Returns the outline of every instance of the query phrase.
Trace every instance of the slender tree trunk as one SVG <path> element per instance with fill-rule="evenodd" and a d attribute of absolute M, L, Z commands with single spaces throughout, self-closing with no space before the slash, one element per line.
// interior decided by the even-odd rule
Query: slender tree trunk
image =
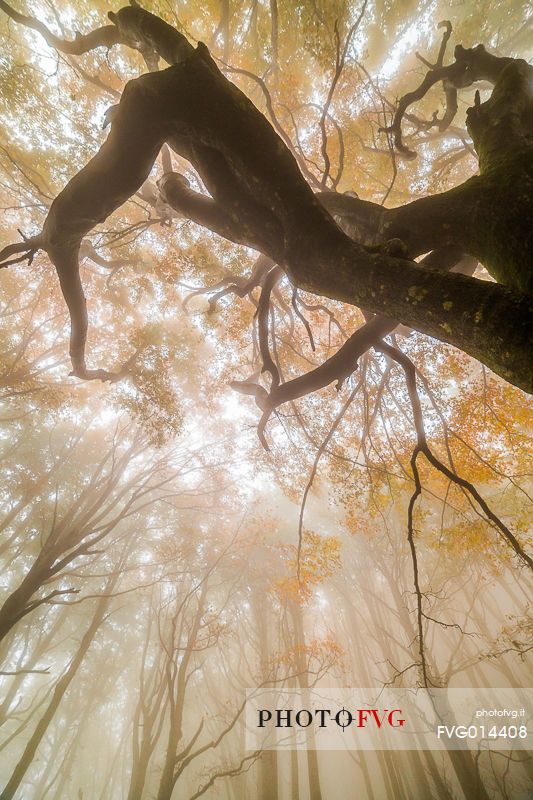
<path fill-rule="evenodd" d="M 427 750 L 423 750 L 424 758 L 428 766 L 428 770 L 436 787 L 437 795 L 440 800 L 452 800 L 452 795 L 449 788 L 442 777 L 440 770 L 435 760 L 431 751 Z"/>
<path fill-rule="evenodd" d="M 65 622 L 66 616 L 60 613 L 56 615 L 55 619 L 48 630 L 44 632 L 35 645 L 35 649 L 24 663 L 25 668 L 30 669 L 34 669 L 39 661 L 46 652 L 49 645 L 57 632 Z M 4 724 L 9 717 L 10 707 L 22 684 L 27 675 L 22 672 L 17 675 L 13 676 L 8 689 L 0 705 L 0 726 Z M 23 666 L 21 661 L 19 667 Z"/>
<path fill-rule="evenodd" d="M 290 753 L 291 781 L 291 800 L 299 800 L 300 795 L 299 788 L 299 766 L 298 751 L 294 748 Z"/>
<path fill-rule="evenodd" d="M 374 790 L 372 785 L 372 781 L 368 767 L 367 760 L 367 755 L 365 751 L 359 751 L 358 756 L 357 763 L 362 773 L 363 777 L 367 800 L 375 800 Z"/>
<path fill-rule="evenodd" d="M 151 753 L 149 752 L 147 747 L 143 747 L 139 757 L 133 767 L 129 785 L 128 800 L 139 800 L 142 796 L 145 784 Z"/>
<path fill-rule="evenodd" d="M 182 726 L 187 680 L 187 672 L 194 650 L 205 606 L 208 585 L 208 581 L 204 579 L 198 600 L 198 604 L 187 639 L 186 646 L 182 648 L 183 656 L 177 672 L 177 677 L 169 683 L 169 691 L 171 695 L 169 706 L 170 710 L 169 730 L 165 758 L 157 796 L 157 800 L 170 800 L 175 786 L 177 777 L 176 768 L 176 760 L 178 745 L 182 736 Z M 179 646 L 179 642 L 174 647 Z"/>
<path fill-rule="evenodd" d="M 162 680 L 160 688 L 150 682 L 157 681 L 158 665 L 156 661 L 152 668 L 148 687 L 143 680 L 144 672 L 141 676 L 141 683 L 139 693 L 139 698 L 133 721 L 132 742 L 132 763 L 128 794 L 128 800 L 140 800 L 145 786 L 147 773 L 152 755 L 160 737 L 165 711 L 166 699 L 163 695 L 165 688 Z"/>
<path fill-rule="evenodd" d="M 59 777 L 58 785 L 54 794 L 54 800 L 61 800 L 66 796 L 65 785 L 71 774 L 75 755 L 79 745 L 79 740 L 76 732 L 69 745 L 64 755 L 63 760 L 58 769 L 54 777 L 43 790 L 40 794 L 40 787 L 37 787 L 35 796 L 44 799 L 46 795 L 52 788 L 55 780 Z"/>
<path fill-rule="evenodd" d="M 88 650 L 103 620 L 109 601 L 109 593 L 117 579 L 115 575 L 106 588 L 106 596 L 102 596 L 98 601 L 92 621 L 83 637 L 79 647 L 67 670 L 59 680 L 53 692 L 51 701 L 36 727 L 25 748 L 21 757 L 0 797 L 0 800 L 12 800 L 33 760 L 37 750 L 65 694 L 83 661 Z"/>
<path fill-rule="evenodd" d="M 297 649 L 296 660 L 297 670 L 299 674 L 298 681 L 300 686 L 304 691 L 309 688 L 309 684 L 306 672 L 307 666 L 305 656 L 302 651 L 305 646 L 305 637 L 302 611 L 300 605 L 296 602 L 290 602 L 290 611 L 294 629 L 294 638 Z M 311 800 L 322 800 L 322 796 L 317 751 L 314 747 L 306 750 L 310 796 Z M 314 744 L 312 730 L 310 736 L 312 745 Z"/>
<path fill-rule="evenodd" d="M 414 785 L 416 785 L 416 797 L 420 800 L 430 800 L 434 795 L 427 776 L 425 767 L 418 752 L 419 751 L 412 750 L 405 752 L 405 755 L 410 764 L 414 781 Z"/>
<path fill-rule="evenodd" d="M 477 762 L 469 751 L 463 751 L 447 750 L 451 764 L 467 800 L 490 800 L 489 796 L 484 787 L 480 775 Z M 384 570 L 393 598 L 395 599 L 398 610 L 399 621 L 403 628 L 409 641 L 413 641 L 415 633 L 412 621 L 403 603 L 397 586 L 390 573 Z M 433 666 L 432 672 L 437 675 L 437 669 Z M 426 659 L 430 661 L 430 654 L 426 652 Z M 449 717 L 450 722 L 454 721 Z"/>
<path fill-rule="evenodd" d="M 268 625 L 268 618 L 265 607 L 264 596 L 259 597 L 255 596 L 253 606 L 258 642 L 261 677 L 262 681 L 268 680 L 270 650 L 269 646 Z M 276 750 L 265 750 L 262 754 L 259 762 L 260 782 L 259 796 L 261 800 L 278 800 L 278 759 Z"/>

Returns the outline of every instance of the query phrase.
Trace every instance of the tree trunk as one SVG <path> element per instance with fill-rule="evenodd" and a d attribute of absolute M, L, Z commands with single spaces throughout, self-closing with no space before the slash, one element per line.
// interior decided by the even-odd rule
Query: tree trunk
<path fill-rule="evenodd" d="M 268 624 L 269 620 L 263 594 L 254 596 L 253 607 L 258 642 L 261 679 L 262 683 L 268 680 L 270 654 L 268 630 Z M 278 765 L 277 750 L 264 750 L 259 761 L 260 784 L 259 795 L 261 800 L 278 800 Z"/>
<path fill-rule="evenodd" d="M 164 141 L 198 170 L 212 198 L 185 189 L 181 176 L 166 175 L 161 184 L 163 198 L 179 212 L 231 240 L 257 249 L 283 267 L 296 287 L 384 315 L 463 350 L 524 390 L 533 392 L 533 375 L 530 368 L 532 300 L 523 291 L 533 258 L 533 235 L 528 221 L 533 214 L 533 148 L 527 130 L 514 131 L 515 101 L 528 103 L 531 68 L 525 62 L 490 58 L 506 68 L 488 75 L 496 83 L 493 95 L 509 93 L 509 137 L 501 137 L 498 157 L 490 157 L 491 119 L 482 131 L 471 125 L 483 172 L 450 192 L 416 202 L 427 212 L 424 224 L 417 214 L 412 221 L 435 232 L 451 230 L 445 244 L 461 239 L 466 249 L 514 289 L 456 274 L 431 272 L 386 247 L 373 252 L 346 236 L 310 189 L 290 151 L 250 100 L 221 74 L 203 44 L 194 49 L 183 36 L 140 8 L 127 8 L 111 16 L 113 23 L 143 41 L 147 36 L 173 68 L 140 76 L 126 85 L 109 136 L 97 155 L 69 183 L 52 203 L 38 242 L 54 262 L 72 319 L 71 354 L 75 375 L 98 378 L 85 365 L 87 310 L 79 273 L 78 252 L 83 237 L 138 190 L 148 175 Z M 471 62 L 487 60 L 476 48 L 466 52 Z M 396 230 L 402 229 L 407 212 L 396 210 Z M 507 69 L 517 78 L 512 88 L 505 79 Z"/>
<path fill-rule="evenodd" d="M 79 647 L 67 670 L 59 680 L 53 692 L 51 701 L 36 727 L 25 748 L 21 757 L 0 797 L 0 800 L 12 800 L 26 773 L 32 762 L 39 745 L 62 700 L 64 695 L 82 663 L 89 648 L 103 620 L 109 601 L 109 596 L 103 596 L 98 601 L 92 621 L 82 639 Z M 105 589 L 107 595 L 112 589 L 118 578 L 114 576 Z"/>
<path fill-rule="evenodd" d="M 170 800 L 177 780 L 176 763 L 177 749 L 182 736 L 182 726 L 187 680 L 187 672 L 194 650 L 199 629 L 204 611 L 208 585 L 208 580 L 204 579 L 199 595 L 197 608 L 187 638 L 186 646 L 182 648 L 183 655 L 175 679 L 169 682 L 169 691 L 171 695 L 169 705 L 170 711 L 169 730 L 164 764 L 160 779 L 157 800 Z M 179 641 L 175 647 L 179 646 Z"/>
<path fill-rule="evenodd" d="M 298 675 L 298 682 L 300 687 L 304 693 L 304 703 L 305 701 L 305 693 L 309 686 L 307 675 L 307 663 L 306 658 L 302 649 L 305 648 L 305 637 L 302 612 L 301 606 L 296 602 L 290 602 L 290 611 L 294 629 L 294 643 L 297 649 L 296 654 L 296 664 Z M 310 800 L 322 800 L 322 796 L 317 751 L 314 747 L 314 736 L 311 729 L 310 733 L 311 747 L 305 750 L 307 760 Z"/>

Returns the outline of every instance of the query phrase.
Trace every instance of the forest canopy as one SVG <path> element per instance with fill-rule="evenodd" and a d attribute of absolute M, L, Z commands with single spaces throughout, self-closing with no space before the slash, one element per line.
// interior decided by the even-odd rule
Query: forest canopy
<path fill-rule="evenodd" d="M 526 788 L 532 765 L 518 750 L 511 759 L 421 752 L 339 758 L 311 751 L 286 760 L 274 752 L 243 752 L 240 734 L 246 686 L 528 686 L 531 648 L 531 457 L 533 198 L 533 14 L 527 3 L 507 1 L 468 3 L 361 0 L 214 0 L 106 5 L 96 0 L 0 2 L 0 176 L 0 359 L 1 423 L 0 800 L 58 798 L 294 797 L 335 798 L 336 781 L 366 797 L 510 797 Z"/>

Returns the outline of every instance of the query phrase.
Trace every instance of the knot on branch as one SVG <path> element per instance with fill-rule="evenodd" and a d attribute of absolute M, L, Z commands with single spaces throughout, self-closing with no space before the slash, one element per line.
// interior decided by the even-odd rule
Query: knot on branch
<path fill-rule="evenodd" d="M 173 203 L 179 203 L 180 196 L 184 198 L 190 194 L 190 181 L 183 175 L 173 171 L 166 172 L 156 181 L 161 197 L 165 202 L 169 203 L 169 196 L 172 196 Z"/>
<path fill-rule="evenodd" d="M 110 125 L 111 125 L 116 117 L 119 110 L 119 104 L 114 104 L 106 109 L 104 116 L 102 126 L 103 131 Z"/>
<path fill-rule="evenodd" d="M 480 172 L 486 172 L 493 164 L 497 164 L 509 154 L 514 154 L 521 145 L 528 144 L 533 133 L 533 97 L 531 89 L 533 82 L 533 67 L 521 58 L 505 64 L 498 75 L 492 94 L 485 102 L 481 102 L 479 91 L 475 92 L 474 105 L 467 110 L 467 127 L 479 157 Z"/>
<path fill-rule="evenodd" d="M 461 61 L 466 62 L 469 64 L 472 62 L 473 58 L 478 57 L 487 52 L 485 47 L 483 44 L 479 44 L 472 48 L 465 48 L 459 43 L 454 49 L 454 57 L 456 61 Z"/>
<path fill-rule="evenodd" d="M 161 203 L 165 205 L 167 209 L 172 210 L 174 216 L 190 219 L 194 219 L 194 210 L 198 201 L 204 202 L 208 199 L 191 188 L 189 180 L 183 175 L 176 172 L 170 171 L 165 173 L 155 182 L 159 191 L 159 199 Z"/>
<path fill-rule="evenodd" d="M 404 258 L 408 258 L 408 248 L 404 241 L 399 238 L 392 238 L 385 242 L 382 246 L 382 252 L 383 252 L 392 257 Z"/>

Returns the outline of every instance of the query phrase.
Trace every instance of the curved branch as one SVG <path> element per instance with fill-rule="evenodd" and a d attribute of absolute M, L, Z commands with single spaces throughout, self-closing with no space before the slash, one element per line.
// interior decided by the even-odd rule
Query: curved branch
<path fill-rule="evenodd" d="M 293 289 L 291 300 L 291 304 L 294 311 L 296 315 L 301 321 L 305 328 L 308 335 L 309 340 L 312 351 L 315 352 L 316 349 L 313 336 L 311 327 L 309 322 L 299 309 L 298 304 L 298 300 L 297 289 Z"/>
<path fill-rule="evenodd" d="M 420 85 L 414 90 L 404 95 L 400 100 L 391 126 L 379 129 L 393 134 L 396 149 L 408 158 L 416 158 L 416 152 L 411 150 L 403 143 L 402 130 L 402 119 L 411 105 L 424 97 L 432 86 L 441 81 L 443 82 L 446 98 L 446 112 L 441 120 L 434 119 L 432 124 L 437 124 L 440 131 L 444 131 L 452 121 L 457 110 L 457 89 L 466 87 L 479 80 L 486 80 L 494 84 L 507 64 L 513 61 L 509 58 L 490 55 L 482 45 L 468 50 L 458 45 L 455 50 L 455 60 L 451 65 L 443 66 L 443 58 L 447 42 L 451 33 L 451 23 L 445 22 L 438 25 L 445 25 L 446 29 L 436 65 L 426 75 Z"/>
<path fill-rule="evenodd" d="M 409 357 L 399 349 L 383 342 L 373 345 L 378 350 L 399 363 L 404 371 L 417 435 L 417 444 L 411 462 L 414 472 L 416 468 L 416 458 L 419 453 L 423 454 L 432 465 L 436 469 L 455 484 L 466 490 L 478 504 L 487 518 L 511 546 L 521 561 L 533 570 L 533 558 L 527 554 L 515 536 L 497 515 L 492 510 L 473 484 L 465 479 L 449 468 L 436 457 L 428 444 L 425 430 L 421 405 L 416 385 L 416 370 L 415 366 Z M 415 493 L 411 499 L 412 506 L 421 491 L 421 487 L 418 480 Z"/>
<path fill-rule="evenodd" d="M 255 262 L 251 273 L 248 278 L 244 278 L 234 275 L 229 275 L 213 285 L 197 289 L 188 294 L 184 300 L 182 306 L 185 309 L 190 301 L 196 296 L 208 294 L 214 292 L 213 296 L 209 299 L 209 311 L 211 312 L 215 310 L 218 301 L 229 294 L 234 294 L 239 297 L 243 298 L 248 295 L 252 302 L 255 302 L 251 294 L 254 289 L 261 285 L 268 271 L 274 266 L 272 261 L 261 254 Z"/>
<path fill-rule="evenodd" d="M 443 62 L 448 42 L 451 36 L 452 30 L 452 23 L 448 20 L 438 22 L 437 29 L 444 28 L 445 30 L 441 42 L 436 62 L 432 64 L 424 58 L 417 51 L 415 54 L 418 59 L 426 66 L 430 69 L 438 68 L 443 66 Z"/>
<path fill-rule="evenodd" d="M 273 411 L 284 403 L 293 401 L 325 387 L 336 380 L 338 391 L 344 382 L 357 368 L 359 358 L 384 337 L 391 333 L 397 328 L 399 323 L 386 317 L 375 316 L 351 335 L 335 354 L 316 368 L 287 382 L 273 385 L 268 393 L 261 385 L 248 382 L 233 381 L 230 386 L 241 393 L 254 397 L 257 405 L 263 412 L 258 428 L 258 435 L 264 447 L 268 449 L 264 434 L 264 430 Z M 427 269 L 437 269 L 443 271 L 455 270 L 468 274 L 475 269 L 475 261 L 468 257 L 462 258 L 462 253 L 456 248 L 444 248 L 428 254 L 420 264 Z"/>
<path fill-rule="evenodd" d="M 343 72 L 348 51 L 354 36 L 363 18 L 366 8 L 368 0 L 363 0 L 362 7 L 358 16 L 348 33 L 341 53 L 339 33 L 337 20 L 335 24 L 336 48 L 336 63 L 334 73 L 322 111 L 319 124 L 321 135 L 321 152 L 324 163 L 324 168 L 321 183 L 322 188 L 326 188 L 328 179 L 330 176 L 331 165 L 327 147 L 328 140 L 326 126 L 326 121 L 334 94 L 337 85 Z"/>
<path fill-rule="evenodd" d="M 106 25 L 84 35 L 77 33 L 75 39 L 70 41 L 61 38 L 51 32 L 45 24 L 33 17 L 24 15 L 18 12 L 9 5 L 4 0 L 0 0 L 0 9 L 16 22 L 39 33 L 49 46 L 63 53 L 71 55 L 81 55 L 99 47 L 109 48 L 120 42 L 119 31 L 115 25 Z"/>
<path fill-rule="evenodd" d="M 12 244 L 5 247 L 0 251 L 0 269 L 5 268 L 17 263 L 27 260 L 30 265 L 35 254 L 41 247 L 41 236 L 37 236 L 29 238 L 24 237 L 22 242 Z M 16 254 L 17 258 L 10 258 Z"/>
<path fill-rule="evenodd" d="M 268 324 L 270 309 L 270 298 L 273 288 L 283 275 L 283 271 L 279 266 L 275 266 L 268 274 L 264 282 L 259 301 L 257 312 L 259 346 L 263 364 L 261 372 L 269 372 L 271 376 L 271 388 L 274 389 L 279 385 L 280 380 L 280 376 L 278 368 L 271 357 L 268 340 L 269 339 Z"/>

